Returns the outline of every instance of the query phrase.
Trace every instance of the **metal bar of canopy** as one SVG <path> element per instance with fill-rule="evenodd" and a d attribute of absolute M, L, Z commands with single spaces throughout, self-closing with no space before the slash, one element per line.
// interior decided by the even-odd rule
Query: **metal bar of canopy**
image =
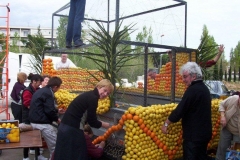
<path fill-rule="evenodd" d="M 119 18 L 119 20 L 121 20 L 133 17 L 145 14 L 158 11 L 167 9 L 180 6 L 183 5 L 185 5 L 185 3 L 179 3 L 181 4 L 176 4 L 172 5 L 159 8 L 151 10 L 145 11 L 146 12 L 141 12 L 127 16 Z M 116 20 L 111 20 L 110 23 L 115 21 Z"/>
<path fill-rule="evenodd" d="M 54 14 L 55 14 L 62 11 L 62 10 L 66 10 L 65 9 L 70 7 L 70 2 L 68 3 L 53 13 Z"/>

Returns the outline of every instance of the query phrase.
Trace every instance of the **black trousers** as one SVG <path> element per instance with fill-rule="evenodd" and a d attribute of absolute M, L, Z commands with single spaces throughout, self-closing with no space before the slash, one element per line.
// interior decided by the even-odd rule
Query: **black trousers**
<path fill-rule="evenodd" d="M 66 125 L 62 123 L 61 122 L 58 128 L 57 138 L 55 150 L 54 155 L 54 160 L 88 160 L 87 150 L 87 146 L 83 130 Z"/>
<path fill-rule="evenodd" d="M 18 105 L 18 104 L 12 102 L 11 105 L 12 114 L 13 114 L 15 120 L 19 120 L 19 123 L 22 123 L 22 105 Z"/>
<path fill-rule="evenodd" d="M 29 156 L 29 149 L 34 150 L 36 149 L 34 148 L 23 148 L 23 152 L 24 158 L 28 158 Z M 37 153 L 34 154 L 37 154 L 39 157 L 40 153 L 40 148 L 35 148 L 37 149 Z"/>
<path fill-rule="evenodd" d="M 184 140 L 183 143 L 183 159 L 186 160 L 207 160 L 207 146 L 209 141 L 201 142 L 203 141 L 190 141 Z"/>

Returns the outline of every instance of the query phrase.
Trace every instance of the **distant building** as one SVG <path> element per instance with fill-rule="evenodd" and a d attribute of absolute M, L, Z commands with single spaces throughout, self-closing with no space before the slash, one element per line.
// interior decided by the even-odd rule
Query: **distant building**
<path fill-rule="evenodd" d="M 13 26 L 9 27 L 10 39 L 10 46 L 12 43 L 12 37 L 13 39 L 16 32 L 20 37 L 20 41 L 18 42 L 17 43 L 18 46 L 24 46 L 24 45 L 21 41 L 21 40 L 26 39 L 29 34 L 32 35 L 36 35 L 38 31 L 38 28 L 36 27 L 11 27 Z M 52 29 L 50 28 L 40 28 L 42 34 L 45 39 L 48 40 L 49 45 L 51 45 L 51 41 Z M 5 28 L 7 27 L 5 26 L 0 26 L 0 34 L 4 33 L 6 36 L 6 32 L 7 32 Z M 57 30 L 55 29 L 52 31 L 54 32 L 53 35 L 53 39 L 55 42 L 57 35 Z"/>
<path fill-rule="evenodd" d="M 13 26 L 9 27 L 10 39 L 10 46 L 12 43 L 12 37 L 13 39 L 16 32 L 20 37 L 20 39 L 17 43 L 18 46 L 21 47 L 25 46 L 21 41 L 21 40 L 26 39 L 29 34 L 32 35 L 37 35 L 38 29 L 37 27 L 11 27 Z M 41 32 L 43 36 L 48 42 L 49 46 L 51 46 L 51 42 L 52 30 L 49 26 L 49 28 L 42 28 L 40 27 Z M 88 40 L 91 39 L 90 33 L 91 31 L 87 29 L 83 31 L 85 32 L 84 36 L 84 39 L 83 39 L 85 43 L 89 43 Z M 54 29 L 53 32 L 53 43 L 57 42 L 56 41 L 57 35 L 57 29 Z M 6 26 L 0 26 L 0 34 L 4 33 L 6 36 Z M 115 32 L 110 32 L 110 35 L 113 35 L 114 33 Z"/>

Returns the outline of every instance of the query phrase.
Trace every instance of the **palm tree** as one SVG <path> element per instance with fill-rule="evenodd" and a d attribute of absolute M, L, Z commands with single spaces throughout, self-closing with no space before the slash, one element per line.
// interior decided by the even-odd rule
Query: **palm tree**
<path fill-rule="evenodd" d="M 91 31 L 90 34 L 92 38 L 89 42 L 96 46 L 100 51 L 100 53 L 95 53 L 91 52 L 91 50 L 84 51 L 85 57 L 90 59 L 97 65 L 97 69 L 103 73 L 103 75 L 101 78 L 109 79 L 115 86 L 116 81 L 121 83 L 118 73 L 123 67 L 135 66 L 137 64 L 127 64 L 125 63 L 139 56 L 139 53 L 133 52 L 136 49 L 132 49 L 128 46 L 130 45 L 121 44 L 121 40 L 123 40 L 130 34 L 135 31 L 133 29 L 134 25 L 131 24 L 125 27 L 121 30 L 122 21 L 115 29 L 114 35 L 110 35 L 104 27 L 100 23 L 96 22 L 98 29 L 90 28 Z M 116 90 L 110 98 L 112 103 L 110 104 L 114 105 L 114 94 Z M 98 80 L 95 76 L 96 75 L 92 75 L 94 78 Z"/>

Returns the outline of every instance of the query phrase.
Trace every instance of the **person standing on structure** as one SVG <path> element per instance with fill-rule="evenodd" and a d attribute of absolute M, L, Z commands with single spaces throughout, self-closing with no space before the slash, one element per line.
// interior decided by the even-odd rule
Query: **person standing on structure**
<path fill-rule="evenodd" d="M 72 40 L 74 44 L 74 47 L 79 47 L 83 45 L 85 45 L 82 40 L 81 38 L 81 34 L 82 28 L 81 23 L 82 23 L 84 19 L 84 15 L 85 11 L 86 0 L 70 0 L 70 9 L 69 13 L 67 29 L 66 36 L 66 48 L 71 48 L 72 46 Z"/>

